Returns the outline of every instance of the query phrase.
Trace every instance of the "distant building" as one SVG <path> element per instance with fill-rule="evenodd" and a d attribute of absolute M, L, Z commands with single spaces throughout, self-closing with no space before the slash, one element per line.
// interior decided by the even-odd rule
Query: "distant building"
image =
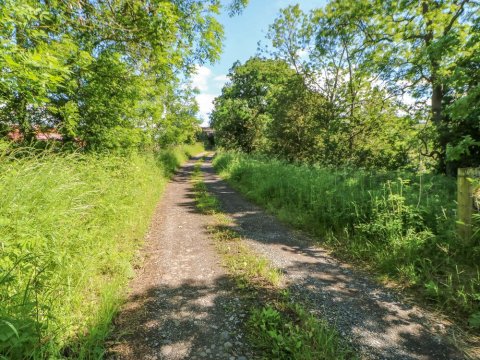
<path fill-rule="evenodd" d="M 215 132 L 212 128 L 208 127 L 202 127 L 202 132 L 200 138 L 205 144 L 206 147 L 209 148 L 213 148 L 215 145 L 215 141 L 214 136 Z"/>
<path fill-rule="evenodd" d="M 208 127 L 201 127 L 202 131 L 202 133 L 206 135 L 207 136 L 213 136 L 214 134 L 214 130 L 212 128 Z"/>
<path fill-rule="evenodd" d="M 38 126 L 34 128 L 35 136 L 36 141 L 47 141 L 51 140 L 56 141 L 63 141 L 63 137 L 57 130 L 53 128 L 49 129 L 42 129 Z M 20 141 L 23 139 L 23 135 L 20 130 L 19 126 L 13 126 L 10 132 L 7 134 L 7 138 L 13 141 Z"/>

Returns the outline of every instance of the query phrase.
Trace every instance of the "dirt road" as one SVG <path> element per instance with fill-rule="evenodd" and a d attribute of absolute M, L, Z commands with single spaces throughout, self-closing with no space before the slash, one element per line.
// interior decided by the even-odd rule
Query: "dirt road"
<path fill-rule="evenodd" d="M 247 313 L 218 257 L 206 231 L 209 217 L 196 211 L 189 178 L 194 166 L 189 162 L 169 185 L 156 213 L 144 253 L 146 257 L 145 264 L 132 283 L 131 295 L 118 318 L 110 350 L 111 358 L 128 359 L 247 359 L 256 358 L 245 339 L 241 324 Z M 362 359 L 463 359 L 462 355 L 445 341 L 445 325 L 438 322 L 425 311 L 401 301 L 396 294 L 370 280 L 368 276 L 332 258 L 324 249 L 308 246 L 309 238 L 289 229 L 274 218 L 244 199 L 217 176 L 208 160 L 202 167 L 208 188 L 221 202 L 223 211 L 232 217 L 236 229 L 252 249 L 266 257 L 284 273 L 285 284 L 295 299 L 305 304 L 313 313 L 335 325 L 339 331 L 358 351 Z"/>
<path fill-rule="evenodd" d="M 244 338 L 240 322 L 246 315 L 246 309 L 242 309 L 242 303 L 233 290 L 234 286 L 220 263 L 206 231 L 207 217 L 196 211 L 190 175 L 193 169 L 193 162 L 189 162 L 177 175 L 167 187 L 164 195 L 156 211 L 144 251 L 145 261 L 131 285 L 131 295 L 117 319 L 109 350 L 109 358 L 140 360 L 167 359 L 244 359 L 252 356 Z"/>

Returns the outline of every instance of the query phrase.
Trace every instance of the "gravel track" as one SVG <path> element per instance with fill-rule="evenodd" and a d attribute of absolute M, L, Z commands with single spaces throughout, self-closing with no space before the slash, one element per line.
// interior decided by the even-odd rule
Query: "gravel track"
<path fill-rule="evenodd" d="M 131 284 L 131 291 L 127 302 L 116 319 L 113 333 L 109 342 L 107 358 L 114 359 L 150 360 L 159 359 L 175 360 L 180 359 L 217 359 L 244 360 L 252 357 L 251 352 L 246 344 L 240 323 L 247 313 L 241 300 L 235 293 L 233 283 L 223 268 L 206 231 L 206 227 L 209 217 L 196 212 L 193 190 L 190 178 L 193 167 L 193 162 L 186 164 L 168 186 L 154 216 L 146 245 L 143 251 L 144 262 Z"/>
<path fill-rule="evenodd" d="M 146 245 L 142 252 L 143 264 L 132 281 L 130 296 L 116 319 L 113 333 L 108 343 L 107 359 L 164 359 L 168 360 L 187 359 L 217 359 L 244 360 L 257 358 L 245 340 L 242 324 L 247 312 L 245 303 L 235 290 L 233 282 L 221 265 L 206 228 L 212 218 L 196 211 L 190 176 L 193 170 L 193 161 L 184 166 L 167 188 L 154 216 Z M 335 325 L 343 337 L 348 339 L 363 359 L 436 359 L 463 359 L 462 354 L 445 341 L 446 327 L 428 312 L 401 300 L 398 294 L 377 284 L 366 275 L 331 257 L 325 249 L 308 245 L 313 242 L 302 234 L 290 229 L 242 197 L 216 175 L 209 159 L 202 167 L 208 188 L 220 201 L 224 212 L 232 218 L 235 228 L 252 249 L 267 258 L 284 273 L 284 287 L 288 289 L 294 298 L 305 304 L 313 313 Z"/>
<path fill-rule="evenodd" d="M 433 316 L 426 311 L 402 301 L 397 294 L 371 280 L 367 275 L 355 270 L 333 258 L 323 248 L 308 246 L 314 242 L 300 233 L 292 231 L 277 220 L 243 198 L 216 175 L 209 159 L 203 166 L 207 187 L 221 202 L 222 210 L 233 219 L 237 231 L 244 237 L 244 241 L 254 250 L 267 258 L 285 274 L 285 287 L 289 289 L 292 295 L 306 304 L 312 312 L 334 324 L 342 335 L 349 340 L 364 359 L 388 359 L 423 360 L 464 359 L 463 355 L 445 341 L 445 325 L 435 321 Z"/>

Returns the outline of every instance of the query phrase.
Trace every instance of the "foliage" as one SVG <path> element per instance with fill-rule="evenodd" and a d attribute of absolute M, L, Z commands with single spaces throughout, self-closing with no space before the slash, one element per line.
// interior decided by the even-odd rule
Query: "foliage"
<path fill-rule="evenodd" d="M 290 161 L 318 162 L 324 164 L 348 164 L 369 167 L 381 167 L 392 168 L 406 165 L 409 159 L 408 147 L 413 129 L 410 118 L 394 115 L 396 109 L 392 103 L 384 99 L 385 93 L 377 88 L 365 85 L 362 90 L 365 94 L 362 104 L 354 107 L 353 114 L 345 115 L 345 109 L 308 83 L 310 79 L 304 74 L 299 74 L 284 60 L 273 60 L 258 58 L 251 58 L 244 64 L 236 63 L 229 72 L 229 81 L 222 90 L 222 95 L 215 100 L 215 108 L 211 116 L 211 125 L 215 129 L 216 143 L 222 147 L 232 150 L 240 150 L 248 153 L 255 152 L 279 156 Z M 412 129 L 405 131 L 405 127 Z"/>
<path fill-rule="evenodd" d="M 99 358 L 102 353 L 102 341 L 108 333 L 111 320 L 125 291 L 126 282 L 132 274 L 131 262 L 136 251 L 141 244 L 155 205 L 168 177 L 185 157 L 186 152 L 200 150 L 197 146 L 166 150 L 159 154 L 132 155 L 128 157 L 69 154 L 62 155 L 46 152 L 29 152 L 25 149 L 13 150 L 6 146 L 0 149 L 0 187 L 2 195 L 0 203 L 0 355 L 10 359 L 31 358 L 58 358 L 63 356 L 79 358 Z"/>
<path fill-rule="evenodd" d="M 250 337 L 256 346 L 263 350 L 268 358 L 281 359 L 304 360 L 323 359 L 351 359 L 355 358 L 350 348 L 339 340 L 339 334 L 325 322 L 318 320 L 298 304 L 286 300 L 275 302 L 262 308 L 254 310 L 249 320 Z"/>
<path fill-rule="evenodd" d="M 348 19 L 340 18 L 341 14 L 332 13 L 319 9 L 305 15 L 297 5 L 284 8 L 271 26 L 267 37 L 272 43 L 273 50 L 270 54 L 287 62 L 301 76 L 306 87 L 319 98 L 323 98 L 324 106 L 305 106 L 301 96 L 297 105 L 295 99 L 290 100 L 291 108 L 298 107 L 293 112 L 293 118 L 315 116 L 317 125 L 308 127 L 301 123 L 295 128 L 303 130 L 301 138 L 307 138 L 312 151 L 317 157 L 316 161 L 325 164 L 344 165 L 366 167 L 399 168 L 412 161 L 411 148 L 415 146 L 414 137 L 417 132 L 412 118 L 406 114 L 385 87 L 376 79 L 377 75 L 365 69 L 363 63 L 365 58 L 362 46 L 356 42 L 356 35 L 349 27 Z M 319 116 L 314 109 L 322 109 Z"/>
<path fill-rule="evenodd" d="M 175 144 L 191 140 L 199 129 L 199 122 L 196 116 L 198 108 L 193 97 L 189 78 L 197 64 L 218 60 L 224 30 L 215 17 L 221 9 L 219 0 L 188 0 L 150 1 L 130 0 L 65 2 L 61 1 L 3 0 L 0 4 L 0 113 L 0 130 L 3 136 L 14 127 L 18 127 L 27 141 L 33 140 L 37 128 L 55 128 L 62 133 L 64 141 L 77 142 L 93 150 L 128 149 L 150 144 Z M 239 11 L 248 1 L 235 1 L 232 5 Z"/>
<path fill-rule="evenodd" d="M 291 161 L 327 161 L 326 156 L 332 135 L 329 131 L 331 123 L 330 105 L 322 95 L 314 91 L 309 90 L 304 84 L 303 79 L 296 74 L 288 80 L 282 92 L 278 93 L 273 102 L 272 113 L 272 120 L 268 132 L 271 146 L 267 153 L 275 154 Z"/>
<path fill-rule="evenodd" d="M 325 9 L 316 11 L 316 18 L 332 23 L 334 29 L 338 30 L 343 43 L 348 43 L 352 45 L 346 56 L 353 59 L 360 72 L 367 75 L 367 80 L 375 79 L 402 103 L 402 109 L 418 121 L 427 125 L 419 135 L 421 154 L 435 159 L 439 170 L 453 175 L 456 164 L 449 162 L 446 156 L 447 145 L 454 145 L 464 136 L 469 135 L 478 140 L 478 131 L 474 126 L 467 130 L 458 125 L 465 122 L 465 116 L 459 112 L 454 116 L 448 111 L 449 107 L 455 108 L 460 105 L 453 105 L 458 101 L 463 102 L 475 93 L 475 82 L 461 76 L 463 71 L 477 67 L 478 60 L 474 54 L 478 51 L 478 45 L 474 39 L 478 38 L 478 4 L 474 2 L 449 0 L 435 1 L 426 0 L 421 2 L 362 0 L 353 3 L 347 0 L 332 0 Z M 317 33 L 317 40 L 321 43 L 325 33 L 321 24 Z M 474 156 L 466 156 L 470 161 L 475 163 Z"/>
<path fill-rule="evenodd" d="M 277 215 L 283 220 L 317 235 L 340 256 L 366 264 L 381 274 L 417 291 L 422 297 L 446 311 L 462 319 L 479 312 L 480 278 L 480 248 L 476 240 L 468 246 L 456 236 L 455 217 L 455 183 L 453 179 L 438 175 L 416 175 L 408 172 L 347 170 L 324 168 L 301 165 L 297 166 L 278 161 L 232 153 L 223 153 L 214 159 L 215 168 L 239 190 Z"/>
<path fill-rule="evenodd" d="M 222 95 L 215 100 L 215 108 L 211 116 L 211 123 L 216 132 L 217 144 L 227 148 L 241 150 L 245 152 L 259 151 L 269 147 L 268 130 L 275 104 L 273 103 L 276 95 L 286 87 L 290 78 L 296 73 L 289 68 L 287 63 L 280 61 L 252 58 L 242 65 L 238 62 L 234 64 L 228 75 L 229 81 L 222 90 Z"/>
<path fill-rule="evenodd" d="M 457 62 L 457 66 L 452 71 L 452 76 L 449 80 L 449 85 L 452 89 L 448 95 L 450 101 L 446 111 L 450 119 L 449 130 L 450 128 L 446 154 L 448 162 L 452 162 L 453 167 L 465 167 L 480 166 L 480 146 L 478 143 L 480 140 L 480 123 L 478 120 L 480 116 L 480 17 L 476 20 L 475 29 L 464 47 L 469 50 L 464 52 L 462 59 Z M 454 159 L 449 158 L 448 153 L 449 146 L 452 148 L 462 148 L 462 154 Z"/>
<path fill-rule="evenodd" d="M 434 166 L 439 171 L 453 175 L 458 166 L 477 166 L 480 135 L 478 125 L 479 6 L 477 2 L 446 0 L 413 2 L 409 1 L 349 0 L 331 0 L 322 8 L 304 14 L 299 5 L 283 8 L 267 33 L 271 46 L 263 47 L 263 54 L 274 60 L 254 58 L 241 65 L 235 64 L 229 75 L 230 81 L 217 101 L 211 120 L 213 127 L 218 128 L 218 139 L 225 148 L 279 155 L 287 159 L 337 165 L 389 168 Z M 269 70 L 280 64 L 288 64 L 276 79 L 268 76 Z M 259 107 L 254 102 L 257 97 L 250 89 L 263 89 L 270 95 L 259 94 L 263 102 Z M 447 156 L 447 150 L 451 155 L 454 150 L 460 156 Z M 467 147 L 466 139 L 472 140 Z"/>
<path fill-rule="evenodd" d="M 239 13 L 248 5 L 249 1 L 250 0 L 235 0 L 231 2 L 229 8 L 230 15 L 232 16 Z"/>

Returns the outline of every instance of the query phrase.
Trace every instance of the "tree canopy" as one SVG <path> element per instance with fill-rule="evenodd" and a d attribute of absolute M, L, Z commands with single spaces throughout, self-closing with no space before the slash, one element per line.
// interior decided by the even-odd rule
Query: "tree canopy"
<path fill-rule="evenodd" d="M 475 1 L 461 0 L 384 1 L 376 0 L 330 0 L 325 7 L 305 13 L 298 6 L 290 6 L 282 10 L 268 32 L 267 39 L 272 43 L 263 50 L 263 56 L 284 63 L 290 69 L 280 75 L 288 85 L 266 99 L 263 107 L 269 109 L 267 127 L 258 125 L 254 117 L 243 112 L 240 123 L 253 123 L 249 127 L 263 129 L 264 145 L 247 149 L 278 154 L 289 160 L 307 160 L 333 165 L 370 166 L 392 168 L 414 165 L 418 168 L 427 165 L 440 171 L 452 174 L 458 166 L 479 166 L 480 132 L 478 77 L 480 65 L 479 58 L 480 4 Z M 236 148 L 236 136 L 222 138 L 228 117 L 230 129 L 236 126 L 232 116 L 227 117 L 229 104 L 237 110 L 239 98 L 234 95 L 253 85 L 240 82 L 237 75 L 240 68 L 237 64 L 232 70 L 229 83 L 216 103 L 217 107 L 212 116 L 212 124 L 218 129 L 221 145 Z M 254 85 L 270 87 L 271 80 L 267 77 Z M 299 146 L 290 146 L 295 135 Z M 252 67 L 254 62 L 248 61 L 244 68 Z M 303 153 L 301 146 L 312 150 Z"/>
<path fill-rule="evenodd" d="M 198 129 L 197 108 L 188 79 L 196 65 L 218 60 L 221 49 L 223 29 L 214 16 L 220 12 L 220 0 L 154 0 L 62 1 L 0 0 L 0 129 L 4 135 L 17 126 L 26 140 L 32 138 L 36 129 L 43 127 L 54 127 L 62 134 L 64 139 L 80 141 L 88 148 L 95 149 L 127 148 L 141 144 L 181 142 L 192 138 Z M 237 0 L 230 5 L 237 13 L 247 3 Z"/>

